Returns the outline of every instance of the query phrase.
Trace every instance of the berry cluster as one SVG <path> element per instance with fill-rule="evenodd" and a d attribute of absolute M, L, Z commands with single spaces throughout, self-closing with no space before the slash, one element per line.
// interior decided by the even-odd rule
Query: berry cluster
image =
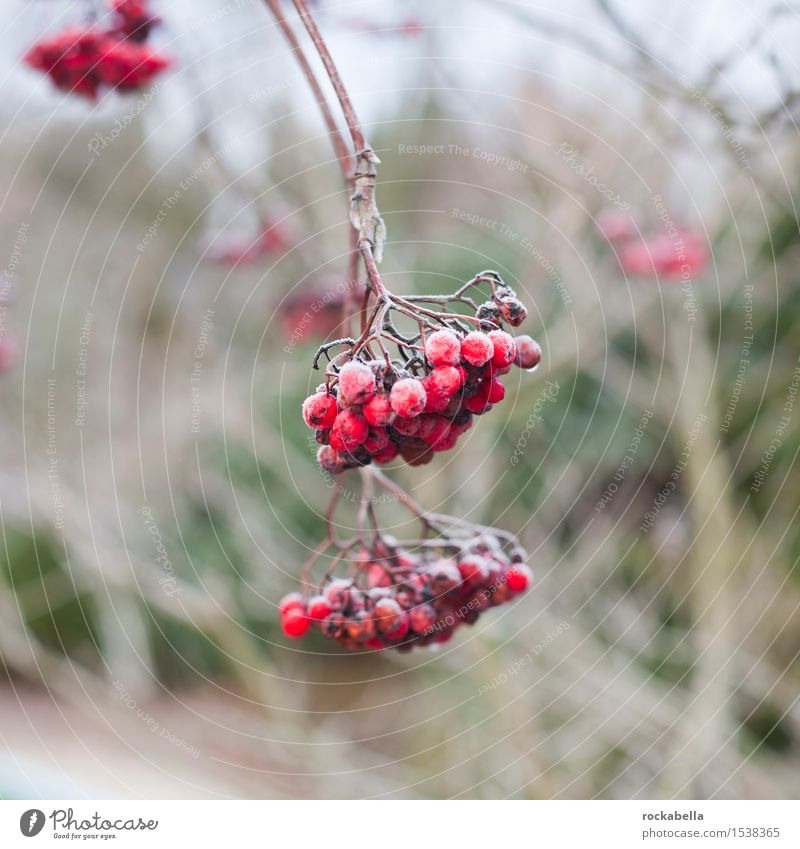
<path fill-rule="evenodd" d="M 505 398 L 505 387 L 499 379 L 515 365 L 530 371 L 538 365 L 542 351 L 530 336 L 514 337 L 500 327 L 504 321 L 516 328 L 528 313 L 511 289 L 504 284 L 493 287 L 493 298 L 476 308 L 474 323 L 479 329 L 470 329 L 461 321 L 443 322 L 445 326 L 411 340 L 401 339 L 396 332 L 387 335 L 405 356 L 402 360 L 372 358 L 366 345 L 344 352 L 350 359 L 340 367 L 334 358 L 326 382 L 304 401 L 302 410 L 305 423 L 316 432 L 318 462 L 326 472 L 333 474 L 372 463 L 386 464 L 399 456 L 412 466 L 427 464 L 436 453 L 452 449 L 460 436 L 472 426 L 474 416 L 486 413 Z"/>
<path fill-rule="evenodd" d="M 352 578 L 328 578 L 316 595 L 307 597 L 297 591 L 282 598 L 279 608 L 283 632 L 289 637 L 300 638 L 313 628 L 351 650 L 396 648 L 408 652 L 412 647 L 447 642 L 459 626 L 474 624 L 482 612 L 510 600 L 527 589 L 532 579 L 531 572 L 523 562 L 525 555 L 518 547 L 508 556 L 494 537 L 481 536 L 465 549 L 425 549 L 417 554 L 378 538 L 370 547 L 363 547 L 354 558 L 356 576 Z"/>
<path fill-rule="evenodd" d="M 130 91 L 143 87 L 170 65 L 170 61 L 157 53 L 144 43 L 150 31 L 159 21 L 141 0 L 115 0 L 109 26 L 101 28 L 97 26 L 71 27 L 57 35 L 39 40 L 27 52 L 24 59 L 29 66 L 46 74 L 56 87 L 64 91 L 73 92 L 94 100 L 102 88 Z"/>

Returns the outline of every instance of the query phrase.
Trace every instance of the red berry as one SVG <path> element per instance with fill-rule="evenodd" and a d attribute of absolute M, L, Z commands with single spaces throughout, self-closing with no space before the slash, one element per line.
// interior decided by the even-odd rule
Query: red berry
<path fill-rule="evenodd" d="M 376 387 L 375 377 L 371 369 L 365 364 L 356 361 L 352 361 L 343 366 L 339 374 L 339 385 L 340 399 L 343 404 L 348 406 L 365 404 L 375 393 Z"/>
<path fill-rule="evenodd" d="M 439 394 L 435 392 L 429 383 L 426 377 L 423 381 L 427 394 L 427 398 L 425 408 L 425 412 L 430 413 L 441 413 L 445 411 L 450 403 L 451 398 Z"/>
<path fill-rule="evenodd" d="M 332 446 L 328 445 L 322 445 L 317 452 L 317 460 L 321 468 L 326 472 L 333 475 L 339 474 L 345 470 L 346 464 L 344 460 Z"/>
<path fill-rule="evenodd" d="M 406 418 L 402 416 L 398 416 L 394 421 L 393 428 L 400 434 L 404 436 L 416 436 L 422 426 L 421 417 L 411 418 Z"/>
<path fill-rule="evenodd" d="M 364 447 L 372 454 L 379 452 L 389 444 L 389 436 L 386 428 L 370 428 L 367 438 L 364 443 Z"/>
<path fill-rule="evenodd" d="M 485 395 L 480 393 L 464 400 L 464 406 L 468 411 L 477 415 L 480 415 L 490 410 L 492 406 L 486 399 Z"/>
<path fill-rule="evenodd" d="M 372 563 L 367 569 L 367 586 L 371 588 L 385 588 L 392 586 L 392 579 L 390 574 L 384 567 L 376 563 Z"/>
<path fill-rule="evenodd" d="M 372 458 L 374 462 L 382 465 L 392 461 L 398 456 L 399 451 L 398 446 L 390 442 L 387 446 L 380 451 L 374 454 Z"/>
<path fill-rule="evenodd" d="M 279 603 L 279 611 L 281 616 L 285 615 L 285 613 L 292 609 L 296 609 L 305 610 L 305 600 L 301 593 L 297 592 L 293 592 L 284 596 Z"/>
<path fill-rule="evenodd" d="M 489 571 L 484 558 L 477 556 L 470 556 L 462 559 L 458 564 L 459 571 L 463 580 L 474 585 L 481 585 L 485 583 L 489 576 Z"/>
<path fill-rule="evenodd" d="M 431 629 L 437 618 L 436 610 L 429 604 L 422 604 L 412 608 L 409 612 L 409 617 L 411 630 L 418 634 L 422 634 Z"/>
<path fill-rule="evenodd" d="M 302 409 L 304 420 L 310 428 L 319 429 L 326 429 L 332 427 L 337 415 L 338 408 L 336 400 L 333 396 L 326 393 L 319 393 L 310 396 L 303 402 Z"/>
<path fill-rule="evenodd" d="M 449 330 L 438 330 L 426 337 L 425 344 L 425 353 L 430 364 L 435 367 L 447 365 L 454 366 L 459 364 L 461 352 L 461 344 L 457 335 Z"/>
<path fill-rule="evenodd" d="M 308 603 L 307 610 L 307 615 L 311 620 L 320 621 L 330 615 L 332 611 L 330 604 L 324 596 L 319 595 L 311 598 Z"/>
<path fill-rule="evenodd" d="M 337 415 L 331 431 L 330 445 L 338 451 L 351 451 L 363 443 L 367 438 L 369 431 L 367 423 L 363 417 L 349 410 L 342 410 Z"/>
<path fill-rule="evenodd" d="M 505 395 L 505 386 L 498 380 L 491 378 L 486 393 L 486 400 L 491 404 L 498 403 L 504 399 Z"/>
<path fill-rule="evenodd" d="M 493 346 L 493 354 L 491 360 L 492 365 L 498 368 L 503 368 L 512 364 L 516 355 L 516 347 L 513 336 L 501 330 L 492 330 L 487 335 L 492 340 Z"/>
<path fill-rule="evenodd" d="M 399 604 L 394 599 L 388 598 L 383 598 L 376 603 L 374 609 L 374 615 L 378 630 L 385 634 L 391 633 L 395 631 L 402 625 L 402 621 L 405 614 Z"/>
<path fill-rule="evenodd" d="M 434 443 L 432 443 L 431 447 L 434 452 L 441 452 L 450 450 L 455 447 L 459 434 L 450 429 Z"/>
<path fill-rule="evenodd" d="M 492 341 L 487 334 L 481 332 L 473 331 L 466 335 L 462 341 L 461 346 L 461 356 L 464 361 L 473 366 L 481 366 L 488 362 L 492 357 L 494 352 Z"/>
<path fill-rule="evenodd" d="M 526 567 L 522 566 L 518 566 L 508 569 L 505 573 L 505 582 L 509 589 L 516 593 L 522 592 L 526 590 L 529 584 L 529 578 L 530 574 Z"/>
<path fill-rule="evenodd" d="M 391 423 L 395 415 L 393 412 L 388 398 L 381 395 L 375 394 L 364 406 L 362 410 L 364 417 L 369 424 L 374 427 L 385 427 Z"/>
<path fill-rule="evenodd" d="M 309 629 L 310 625 L 310 621 L 308 617 L 303 611 L 296 608 L 291 608 L 281 617 L 281 625 L 285 635 L 292 638 L 301 638 Z"/>
<path fill-rule="evenodd" d="M 434 368 L 427 378 L 427 384 L 434 393 L 445 398 L 449 398 L 455 394 L 460 388 L 463 382 L 462 372 L 452 366 L 439 366 Z"/>
<path fill-rule="evenodd" d="M 516 353 L 514 361 L 516 365 L 524 369 L 529 370 L 536 368 L 540 362 L 542 352 L 539 344 L 528 335 L 523 335 L 516 338 Z"/>
<path fill-rule="evenodd" d="M 391 407 L 397 414 L 407 418 L 412 418 L 423 412 L 426 402 L 426 394 L 425 389 L 421 381 L 415 378 L 405 378 L 396 382 L 391 389 L 390 398 Z"/>
<path fill-rule="evenodd" d="M 451 421 L 442 416 L 436 416 L 435 419 L 434 427 L 430 434 L 422 437 L 429 445 L 436 446 L 449 432 L 451 428 Z"/>
<path fill-rule="evenodd" d="M 352 598 L 353 582 L 347 579 L 333 579 L 325 588 L 323 594 L 329 603 L 333 610 L 342 610 L 350 604 Z"/>
<path fill-rule="evenodd" d="M 404 612 L 401 616 L 397 625 L 394 630 L 386 632 L 385 635 L 386 639 L 395 641 L 403 639 L 408 634 L 410 627 L 410 623 L 408 614 Z"/>

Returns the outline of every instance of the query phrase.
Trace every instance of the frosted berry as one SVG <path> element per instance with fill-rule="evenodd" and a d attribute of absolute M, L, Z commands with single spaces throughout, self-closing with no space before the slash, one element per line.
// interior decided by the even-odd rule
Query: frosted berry
<path fill-rule="evenodd" d="M 385 634 L 395 632 L 402 624 L 404 613 L 398 602 L 390 598 L 384 598 L 375 603 L 374 614 L 378 630 Z"/>
<path fill-rule="evenodd" d="M 312 620 L 319 621 L 324 619 L 331 614 L 332 609 L 327 599 L 324 596 L 320 595 L 311 598 L 308 603 L 307 608 L 307 615 Z"/>
<path fill-rule="evenodd" d="M 481 332 L 474 331 L 466 335 L 462 341 L 461 346 L 461 356 L 464 361 L 473 366 L 481 366 L 488 362 L 492 357 L 494 352 L 492 342 L 489 336 Z"/>
<path fill-rule="evenodd" d="M 344 365 L 339 374 L 339 385 L 340 399 L 343 405 L 351 406 L 364 404 L 375 394 L 376 386 L 375 376 L 370 368 L 365 364 L 353 361 Z"/>
<path fill-rule="evenodd" d="M 527 308 L 515 297 L 510 297 L 503 300 L 501 306 L 501 310 L 504 318 L 511 326 L 516 327 L 523 323 L 527 316 Z"/>
<path fill-rule="evenodd" d="M 317 452 L 317 461 L 322 469 L 326 472 L 333 475 L 339 474 L 345 470 L 347 464 L 335 449 L 329 445 L 322 445 Z"/>
<path fill-rule="evenodd" d="M 374 454 L 372 458 L 374 462 L 382 465 L 392 461 L 398 456 L 399 452 L 398 446 L 390 442 L 385 448 Z"/>
<path fill-rule="evenodd" d="M 524 369 L 529 370 L 537 367 L 541 359 L 542 352 L 539 344 L 528 335 L 523 335 L 516 338 L 516 353 L 514 361 L 516 365 Z"/>
<path fill-rule="evenodd" d="M 410 628 L 417 634 L 423 634 L 431 629 L 436 621 L 437 617 L 436 611 L 430 604 L 422 604 L 411 609 L 409 613 Z"/>
<path fill-rule="evenodd" d="M 309 618 L 302 610 L 295 608 L 290 608 L 281 618 L 281 623 L 282 629 L 285 635 L 292 638 L 299 638 L 305 635 L 309 629 L 311 623 Z"/>
<path fill-rule="evenodd" d="M 394 412 L 406 418 L 412 418 L 420 414 L 425 408 L 427 398 L 424 386 L 421 381 L 415 378 L 405 378 L 396 382 L 390 392 L 390 403 Z"/>
<path fill-rule="evenodd" d="M 517 565 L 505 571 L 505 582 L 510 590 L 517 593 L 525 591 L 529 586 L 531 578 L 530 570 L 525 565 Z"/>
<path fill-rule="evenodd" d="M 476 317 L 482 321 L 489 321 L 496 324 L 499 324 L 502 318 L 502 314 L 500 308 L 494 301 L 486 301 L 478 307 Z"/>
<path fill-rule="evenodd" d="M 326 429 L 332 427 L 337 415 L 337 404 L 336 400 L 333 396 L 326 393 L 320 393 L 310 396 L 303 402 L 302 409 L 304 419 L 307 425 L 311 428 L 316 428 Z"/>
<path fill-rule="evenodd" d="M 512 364 L 516 355 L 516 347 L 513 336 L 501 330 L 493 330 L 487 334 L 492 341 L 493 347 L 493 354 L 491 358 L 492 365 L 499 368 L 503 368 Z"/>
<path fill-rule="evenodd" d="M 388 398 L 379 394 L 375 394 L 362 408 L 362 413 L 369 425 L 376 427 L 384 427 L 390 424 L 395 415 L 392 409 Z"/>
<path fill-rule="evenodd" d="M 370 428 L 367 438 L 364 443 L 364 447 L 372 454 L 379 452 L 389 444 L 389 436 L 386 428 Z"/>
<path fill-rule="evenodd" d="M 279 603 L 279 612 L 281 616 L 285 615 L 290 609 L 296 609 L 305 610 L 305 601 L 302 595 L 298 592 L 293 592 L 284 596 Z"/>
<path fill-rule="evenodd" d="M 449 398 L 453 395 L 460 389 L 463 382 L 462 372 L 458 369 L 452 366 L 438 366 L 433 369 L 427 379 L 427 385 L 433 393 L 445 398 Z"/>
<path fill-rule="evenodd" d="M 367 439 L 369 428 L 365 419 L 361 416 L 348 410 L 342 410 L 337 415 L 331 431 L 330 445 L 338 451 L 352 451 L 363 443 Z"/>
<path fill-rule="evenodd" d="M 432 366 L 455 366 L 459 364 L 461 353 L 461 344 L 459 338 L 454 332 L 447 330 L 438 330 L 426 337 L 425 344 L 425 351 L 427 359 Z"/>

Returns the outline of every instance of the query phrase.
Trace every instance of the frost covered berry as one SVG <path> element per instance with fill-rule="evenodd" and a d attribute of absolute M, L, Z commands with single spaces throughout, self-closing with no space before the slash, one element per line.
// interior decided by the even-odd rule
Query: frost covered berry
<path fill-rule="evenodd" d="M 516 347 L 513 336 L 501 330 L 492 330 L 487 335 L 491 339 L 493 346 L 493 353 L 491 359 L 492 365 L 498 368 L 503 368 L 512 364 L 516 354 Z"/>
<path fill-rule="evenodd" d="M 501 309 L 504 318 L 512 327 L 516 327 L 522 324 L 527 316 L 527 310 L 523 303 L 515 297 L 509 297 L 502 300 Z"/>
<path fill-rule="evenodd" d="M 488 335 L 481 332 L 476 331 L 467 334 L 461 342 L 461 356 L 464 361 L 473 366 L 481 366 L 488 362 L 492 357 L 494 352 L 492 341 Z"/>
<path fill-rule="evenodd" d="M 459 364 L 461 353 L 461 344 L 457 335 L 449 330 L 439 330 L 429 335 L 425 342 L 425 351 L 427 359 L 432 366 L 455 366 Z"/>
<path fill-rule="evenodd" d="M 427 398 L 425 389 L 421 381 L 415 378 L 405 378 L 396 382 L 390 392 L 390 403 L 393 411 L 406 418 L 412 418 L 424 411 Z"/>
<path fill-rule="evenodd" d="M 338 451 L 351 451 L 364 443 L 368 436 L 369 426 L 363 417 L 349 410 L 342 410 L 337 415 L 331 431 L 331 446 Z"/>
<path fill-rule="evenodd" d="M 317 452 L 317 461 L 322 469 L 326 472 L 333 475 L 339 474 L 345 470 L 346 464 L 335 449 L 329 445 L 322 445 Z"/>
<path fill-rule="evenodd" d="M 508 569 L 505 573 L 505 582 L 509 589 L 516 593 L 525 591 L 529 586 L 531 575 L 526 566 L 522 565 L 518 565 Z"/>
<path fill-rule="evenodd" d="M 334 397 L 326 393 L 318 393 L 307 397 L 302 406 L 303 417 L 308 427 L 316 429 L 324 429 L 332 427 L 337 415 L 337 403 Z"/>
<path fill-rule="evenodd" d="M 281 618 L 281 623 L 282 629 L 285 635 L 292 638 L 299 638 L 305 635 L 309 629 L 311 623 L 307 615 L 303 610 L 296 608 L 290 608 Z"/>
<path fill-rule="evenodd" d="M 307 615 L 311 620 L 320 621 L 324 619 L 331 614 L 332 609 L 327 599 L 324 596 L 320 595 L 311 598 L 308 603 L 307 610 Z"/>
<path fill-rule="evenodd" d="M 305 610 L 305 602 L 303 596 L 298 592 L 293 592 L 284 596 L 279 603 L 279 612 L 282 617 L 291 609 L 296 609 Z"/>
<path fill-rule="evenodd" d="M 376 394 L 363 406 L 362 413 L 368 424 L 374 427 L 385 427 L 391 423 L 395 415 L 392 409 L 388 398 L 384 396 Z"/>
<path fill-rule="evenodd" d="M 458 368 L 451 366 L 438 366 L 433 369 L 427 379 L 427 385 L 434 394 L 444 398 L 449 398 L 455 394 L 461 387 L 463 380 L 462 372 Z"/>
<path fill-rule="evenodd" d="M 359 362 L 350 362 L 343 366 L 339 374 L 339 391 L 342 404 L 348 406 L 365 404 L 375 393 L 376 387 L 375 375 L 368 366 Z"/>
<path fill-rule="evenodd" d="M 516 346 L 516 353 L 514 361 L 517 366 L 524 369 L 533 369 L 540 363 L 542 351 L 539 344 L 528 335 L 523 335 L 516 338 L 515 342 Z"/>

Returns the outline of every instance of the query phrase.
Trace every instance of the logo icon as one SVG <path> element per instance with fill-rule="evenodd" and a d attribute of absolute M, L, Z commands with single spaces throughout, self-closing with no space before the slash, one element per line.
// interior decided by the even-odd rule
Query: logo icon
<path fill-rule="evenodd" d="M 22 834 L 28 837 L 32 837 L 38 835 L 44 827 L 45 821 L 45 814 L 40 810 L 35 808 L 25 811 L 20 818 L 20 829 Z"/>

